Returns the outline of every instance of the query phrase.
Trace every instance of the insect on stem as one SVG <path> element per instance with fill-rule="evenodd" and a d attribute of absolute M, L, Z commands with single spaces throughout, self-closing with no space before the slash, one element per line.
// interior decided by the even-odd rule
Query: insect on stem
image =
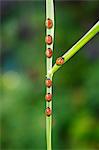
<path fill-rule="evenodd" d="M 84 36 L 69 50 L 61 57 L 56 60 L 56 62 L 52 68 L 48 73 L 48 75 L 53 76 L 54 73 L 66 62 L 76 53 L 89 41 L 91 40 L 89 39 L 92 39 L 99 31 L 99 20 Z M 64 61 L 62 59 L 63 57 Z"/>
<path fill-rule="evenodd" d="M 52 59 L 53 51 L 54 35 L 54 5 L 53 0 L 46 0 L 46 19 L 45 23 L 46 29 L 46 35 L 45 39 L 46 47 L 46 53 L 45 51 L 46 57 L 46 73 L 47 71 L 45 86 L 46 84 L 46 94 L 45 98 L 46 102 L 46 112 L 45 110 L 46 118 L 46 136 L 47 150 L 51 150 L 51 140 L 52 124 L 52 74 L 51 76 L 48 72 L 52 69 Z"/>

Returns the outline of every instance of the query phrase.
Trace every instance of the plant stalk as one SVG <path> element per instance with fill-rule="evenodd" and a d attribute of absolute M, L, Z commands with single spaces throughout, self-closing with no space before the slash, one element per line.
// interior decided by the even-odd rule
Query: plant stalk
<path fill-rule="evenodd" d="M 61 57 L 64 58 L 64 63 L 68 61 L 74 54 L 80 50 L 80 48 L 81 48 L 91 39 L 99 32 L 99 21 L 84 35 L 70 50 L 69 50 Z M 53 75 L 61 66 L 56 65 L 58 64 L 54 64 L 54 65 L 50 71 L 47 73 L 52 76 L 53 76 Z"/>
<path fill-rule="evenodd" d="M 51 35 L 53 40 L 52 44 L 51 45 L 47 45 L 46 43 L 46 49 L 49 48 L 51 48 L 53 52 L 54 33 L 54 4 L 53 0 L 46 0 L 46 21 L 49 17 L 52 21 L 53 23 L 53 25 L 51 29 L 46 28 L 46 35 Z M 52 125 L 52 115 L 50 116 L 46 116 L 46 136 L 47 150 L 51 150 L 51 139 Z M 49 70 L 53 69 L 52 68 L 52 57 L 50 58 L 46 58 L 46 66 L 47 74 L 47 78 L 50 78 L 52 81 L 52 76 L 48 74 Z M 52 101 L 48 102 L 46 100 L 46 108 L 49 107 L 52 111 Z M 46 89 L 46 93 L 48 93 L 52 94 L 52 87 L 48 88 L 47 86 Z"/>

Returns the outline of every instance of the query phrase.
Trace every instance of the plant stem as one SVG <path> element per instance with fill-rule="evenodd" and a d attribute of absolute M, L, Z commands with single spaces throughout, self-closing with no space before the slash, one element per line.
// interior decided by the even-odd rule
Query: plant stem
<path fill-rule="evenodd" d="M 70 50 L 67 50 L 69 51 L 65 53 L 62 57 L 64 58 L 64 62 L 67 62 L 74 54 L 80 50 L 80 48 L 81 48 L 91 39 L 99 32 L 99 21 L 84 35 Z M 54 64 L 54 65 L 50 71 L 49 70 L 48 74 L 53 76 L 53 75 L 61 66 L 56 65 L 58 64 Z"/>
<path fill-rule="evenodd" d="M 51 45 L 47 45 L 46 43 L 46 49 L 49 48 L 51 48 L 53 52 L 54 33 L 54 5 L 53 0 L 46 0 L 46 20 L 49 18 L 52 20 L 53 24 L 52 28 L 50 29 L 47 28 L 46 31 L 46 35 L 51 35 L 53 40 L 52 44 Z M 46 116 L 46 138 L 47 146 L 47 150 L 51 150 L 51 138 L 52 124 L 52 115 L 50 116 Z M 46 58 L 46 64 L 47 74 L 47 78 L 50 78 L 52 81 L 52 76 L 50 75 L 48 75 L 49 70 L 53 69 L 52 68 L 52 57 L 50 58 Z M 52 111 L 52 101 L 48 102 L 46 102 L 46 107 L 49 107 Z M 52 87 L 48 88 L 47 86 L 46 91 L 46 92 L 52 94 Z"/>

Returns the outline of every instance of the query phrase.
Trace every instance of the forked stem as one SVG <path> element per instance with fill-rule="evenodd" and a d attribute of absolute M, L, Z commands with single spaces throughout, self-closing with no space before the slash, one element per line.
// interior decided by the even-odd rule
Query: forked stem
<path fill-rule="evenodd" d="M 80 50 L 80 48 L 81 48 L 91 39 L 99 32 L 99 21 L 84 35 L 70 50 L 69 50 L 61 57 L 64 59 L 64 63 L 68 61 L 74 54 Z M 53 76 L 53 74 L 63 65 L 59 65 L 55 64 L 54 65 L 50 71 L 47 73 L 52 76 Z"/>
<path fill-rule="evenodd" d="M 52 67 L 52 53 L 53 49 L 54 35 L 54 7 L 53 0 L 46 0 L 46 20 L 48 20 L 47 24 L 46 33 L 46 45 L 47 55 L 46 53 L 47 57 L 46 60 L 47 80 L 51 80 L 49 81 L 51 82 L 47 81 L 47 84 L 50 84 L 52 81 L 52 77 L 55 72 L 62 66 L 62 64 L 66 62 L 77 52 L 91 39 L 99 32 L 99 21 L 80 39 L 70 50 L 63 55 L 61 61 L 56 64 Z M 51 146 L 52 145 L 51 142 L 52 123 L 52 112 L 51 114 L 52 108 L 52 98 L 50 101 L 49 96 L 53 95 L 52 94 L 52 86 L 48 87 L 47 85 L 46 90 L 46 94 L 47 92 L 46 99 L 46 136 L 47 150 L 51 150 L 52 149 Z"/>

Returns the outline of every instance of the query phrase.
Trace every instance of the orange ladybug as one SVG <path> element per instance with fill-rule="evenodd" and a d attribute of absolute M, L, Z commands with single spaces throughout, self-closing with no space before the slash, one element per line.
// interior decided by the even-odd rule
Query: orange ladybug
<path fill-rule="evenodd" d="M 59 65 L 63 65 L 64 63 L 64 58 L 60 57 L 58 59 L 57 57 L 56 64 Z"/>
<path fill-rule="evenodd" d="M 47 44 L 49 45 L 52 44 L 52 36 L 51 35 L 47 35 L 45 38 L 46 45 Z"/>
<path fill-rule="evenodd" d="M 52 20 L 48 18 L 45 23 L 45 24 L 48 29 L 52 28 L 53 24 Z"/>
<path fill-rule="evenodd" d="M 45 53 L 48 58 L 50 58 L 52 56 L 53 52 L 51 48 L 47 48 L 49 49 L 46 49 L 46 53 Z"/>
<path fill-rule="evenodd" d="M 49 116 L 52 114 L 52 110 L 48 107 L 47 106 L 45 113 L 48 117 Z"/>
<path fill-rule="evenodd" d="M 49 93 L 48 92 L 45 96 L 46 101 L 50 102 L 52 99 L 52 94 Z"/>
<path fill-rule="evenodd" d="M 52 80 L 48 79 L 46 79 L 45 83 L 47 87 L 51 87 L 52 85 Z"/>

